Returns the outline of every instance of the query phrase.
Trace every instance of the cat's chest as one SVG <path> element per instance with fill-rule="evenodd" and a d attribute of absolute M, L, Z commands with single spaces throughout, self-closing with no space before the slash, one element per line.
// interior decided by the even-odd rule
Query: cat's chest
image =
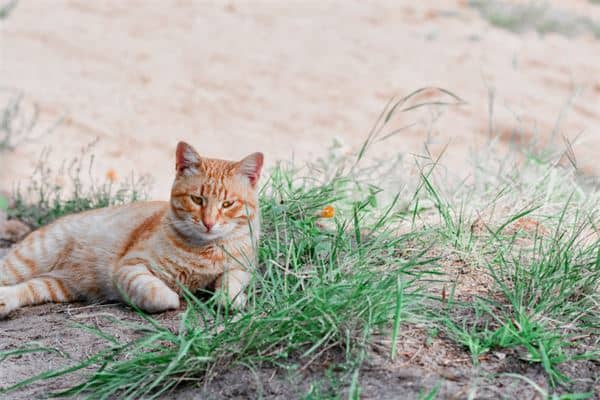
<path fill-rule="evenodd" d="M 172 251 L 161 256 L 159 262 L 165 270 L 165 280 L 169 281 L 169 286 L 176 286 L 180 283 L 192 289 L 202 288 L 208 285 L 223 273 L 226 259 L 223 249 L 207 248 L 202 251 L 190 252 L 184 252 Z"/>

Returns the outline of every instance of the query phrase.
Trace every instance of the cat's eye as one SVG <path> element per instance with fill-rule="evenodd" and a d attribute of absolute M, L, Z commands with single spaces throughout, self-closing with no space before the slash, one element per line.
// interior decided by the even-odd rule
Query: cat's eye
<path fill-rule="evenodd" d="M 201 206 L 204 205 L 205 201 L 205 200 L 202 196 L 198 196 L 190 195 L 190 199 L 196 204 Z"/>
<path fill-rule="evenodd" d="M 222 206 L 223 208 L 227 208 L 231 207 L 234 203 L 234 201 L 225 201 L 222 204 Z"/>

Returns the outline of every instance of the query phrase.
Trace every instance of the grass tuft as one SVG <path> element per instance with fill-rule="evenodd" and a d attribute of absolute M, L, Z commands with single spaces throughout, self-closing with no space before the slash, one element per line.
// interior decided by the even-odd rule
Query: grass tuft
<path fill-rule="evenodd" d="M 521 32 L 533 30 L 541 34 L 556 33 L 568 36 L 572 36 L 584 33 L 589 33 L 600 39 L 600 22 L 586 16 L 577 15 L 571 12 L 552 8 L 546 1 L 529 1 L 522 4 L 500 0 L 471 0 L 468 4 L 480 12 L 481 16 L 495 26 L 515 32 Z"/>
<path fill-rule="evenodd" d="M 82 149 L 79 155 L 70 160 L 63 163 L 57 170 L 49 166 L 48 158 L 50 154 L 49 149 L 43 152 L 26 187 L 17 187 L 13 193 L 14 203 L 7 211 L 9 217 L 19 219 L 34 228 L 47 224 L 65 215 L 81 212 L 98 208 L 123 204 L 146 199 L 152 182 L 148 176 L 136 177 L 132 175 L 128 179 L 118 182 L 110 177 L 100 183 L 93 177 L 94 157 L 92 152 L 95 142 Z"/>
<path fill-rule="evenodd" d="M 384 336 L 390 339 L 385 353 L 391 363 L 396 362 L 405 327 L 421 327 L 470 355 L 473 379 L 470 393 L 501 386 L 501 379 L 512 379 L 546 398 L 588 398 L 593 396 L 593 377 L 581 391 L 566 366 L 598 365 L 600 322 L 600 250 L 599 217 L 600 191 L 577 178 L 577 171 L 561 167 L 551 156 L 537 157 L 534 148 L 517 154 L 497 155 L 492 147 L 482 150 L 471 180 L 454 181 L 436 173 L 440 160 L 425 159 L 413 177 L 399 176 L 404 185 L 394 194 L 382 189 L 406 170 L 402 159 L 365 165 L 362 161 L 370 147 L 386 136 L 383 128 L 392 114 L 412 107 L 406 97 L 389 104 L 363 146 L 350 156 L 331 155 L 303 168 L 282 164 L 274 168 L 261 189 L 262 238 L 258 246 L 258 266 L 248 290 L 248 308 L 233 314 L 212 299 L 204 301 L 186 292 L 187 308 L 180 316 L 178 329 L 172 329 L 138 310 L 142 323 L 135 326 L 138 334 L 120 339 L 92 326 L 80 327 L 106 340 L 106 347 L 62 370 L 51 370 L 2 390 L 7 394 L 33 383 L 87 370 L 80 382 L 55 394 L 96 399 L 118 398 L 129 399 L 166 397 L 181 384 L 207 384 L 219 373 L 237 366 L 254 372 L 266 364 L 291 373 L 300 373 L 329 353 L 337 354 L 337 365 L 328 367 L 319 381 L 307 382 L 304 399 L 369 396 L 361 385 L 365 363 L 372 357 L 373 338 Z M 509 358 L 518 374 L 491 373 L 482 367 L 496 354 Z M 444 387 L 441 382 L 419 389 L 419 398 L 436 398 Z M 545 382 L 539 382 L 528 375 L 531 365 L 544 372 Z M 321 219 L 325 207 L 336 212 L 332 219 Z M 107 189 L 104 204 L 116 201 Z M 128 330 L 128 323 L 114 319 L 114 324 Z M 96 198 L 76 191 L 74 198 Z M 46 211 L 41 222 L 54 215 Z M 77 163 L 75 177 L 83 170 Z M 42 345 L 30 351 L 46 351 Z"/>

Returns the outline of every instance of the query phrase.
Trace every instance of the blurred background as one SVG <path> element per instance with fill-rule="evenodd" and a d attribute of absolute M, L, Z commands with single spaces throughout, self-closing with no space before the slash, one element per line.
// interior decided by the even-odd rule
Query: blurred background
<path fill-rule="evenodd" d="M 465 101 L 461 106 L 432 105 L 397 114 L 388 129 L 405 128 L 377 148 L 371 156 L 443 154 L 441 162 L 447 170 L 460 176 L 480 146 L 493 142 L 499 154 L 511 147 L 568 149 L 568 161 L 586 175 L 598 175 L 600 140 L 600 2 L 596 0 L 544 1 L 310 1 L 116 1 L 0 0 L 0 189 L 10 191 L 18 182 L 28 179 L 40 158 L 56 168 L 91 144 L 95 163 L 88 179 L 115 180 L 134 174 L 150 174 L 154 181 L 151 198 L 167 199 L 173 175 L 175 144 L 185 139 L 206 156 L 233 160 L 255 151 L 264 151 L 268 166 L 280 160 L 304 161 L 326 156 L 333 143 L 341 153 L 360 146 L 388 100 L 427 86 L 444 88 Z M 424 92 L 421 100 L 451 104 L 456 99 L 434 89 Z"/>

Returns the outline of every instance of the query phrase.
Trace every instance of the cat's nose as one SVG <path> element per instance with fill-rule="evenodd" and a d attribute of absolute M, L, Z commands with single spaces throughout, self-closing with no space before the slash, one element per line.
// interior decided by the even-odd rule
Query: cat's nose
<path fill-rule="evenodd" d="M 203 219 L 202 221 L 208 233 L 211 229 L 215 224 L 215 223 L 216 222 Z"/>

